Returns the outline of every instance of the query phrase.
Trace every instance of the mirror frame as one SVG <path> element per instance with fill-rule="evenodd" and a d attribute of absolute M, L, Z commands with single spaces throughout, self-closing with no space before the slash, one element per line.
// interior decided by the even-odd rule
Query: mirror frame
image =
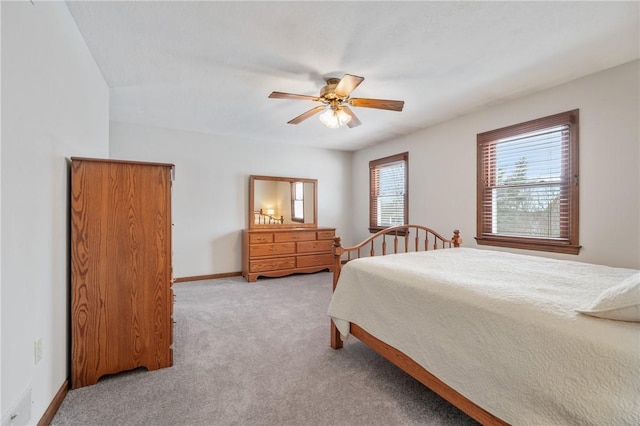
<path fill-rule="evenodd" d="M 280 229 L 293 228 L 316 228 L 318 220 L 317 213 L 317 179 L 270 176 L 250 175 L 249 182 L 249 212 L 248 219 L 249 229 L 255 229 L 276 228 Z M 255 207 L 255 193 L 254 188 L 256 180 L 263 181 L 288 182 L 292 183 L 295 182 L 312 183 L 314 184 L 313 199 L 313 221 L 306 223 L 276 224 L 256 224 L 254 214 L 256 210 Z"/>

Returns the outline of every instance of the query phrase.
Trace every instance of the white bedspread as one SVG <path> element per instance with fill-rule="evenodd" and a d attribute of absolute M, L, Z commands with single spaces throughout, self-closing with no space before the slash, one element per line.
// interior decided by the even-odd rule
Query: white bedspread
<path fill-rule="evenodd" d="M 494 415 L 514 425 L 640 425 L 640 324 L 595 318 L 576 313 L 575 309 L 590 305 L 604 289 L 614 286 L 637 271 L 583 263 L 469 248 L 442 250 L 365 258 L 349 262 L 344 266 L 328 311 L 343 336 L 349 335 L 349 322 L 356 323 L 366 331 L 403 352 L 451 387 Z"/>

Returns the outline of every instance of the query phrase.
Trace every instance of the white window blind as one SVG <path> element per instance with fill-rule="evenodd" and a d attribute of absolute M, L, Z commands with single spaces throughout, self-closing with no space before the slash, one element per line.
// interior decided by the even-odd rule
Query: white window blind
<path fill-rule="evenodd" d="M 292 182 L 292 209 L 293 213 L 292 216 L 292 220 L 298 222 L 304 222 L 304 189 L 303 182 Z"/>
<path fill-rule="evenodd" d="M 483 161 L 491 172 L 488 176 L 483 200 L 484 222 L 484 233 L 532 237 L 567 238 L 568 201 L 567 192 L 561 189 L 569 185 L 567 173 L 569 160 L 568 149 L 568 129 L 566 125 L 520 136 L 499 140 L 483 146 Z"/>
<path fill-rule="evenodd" d="M 371 191 L 370 196 L 370 228 L 380 228 L 405 224 L 407 219 L 407 165 L 408 153 L 381 159 L 370 162 L 370 187 Z"/>

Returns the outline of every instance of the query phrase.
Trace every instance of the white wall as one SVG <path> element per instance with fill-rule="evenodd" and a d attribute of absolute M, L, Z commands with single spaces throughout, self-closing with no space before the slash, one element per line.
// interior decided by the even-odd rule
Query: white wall
<path fill-rule="evenodd" d="M 0 244 L 0 342 L 2 342 L 2 290 L 2 244 Z M 0 241 L 1 243 L 2 237 L 2 202 L 1 191 L 2 181 L 1 177 L 2 173 L 2 154 L 1 143 L 0 146 Z M 0 417 L 4 416 L 4 412 L 2 400 L 2 385 L 1 387 L 2 379 L 2 356 L 1 345 L 0 347 Z M 2 129 L 2 103 L 0 100 L 0 129 Z M 0 34 L 2 27 L 2 8 L 0 4 Z M 1 67 L 2 61 L 0 56 L 0 82 L 2 79 L 2 74 Z M 2 99 L 2 86 L 0 83 L 0 99 Z M 0 134 L 0 142 L 2 138 Z"/>
<path fill-rule="evenodd" d="M 68 375 L 68 171 L 66 160 L 69 156 L 107 157 L 176 163 L 176 180 L 174 186 L 174 276 L 179 277 L 240 271 L 240 232 L 248 223 L 248 176 L 252 174 L 318 178 L 319 225 L 334 227 L 348 244 L 368 236 L 368 160 L 409 150 L 410 222 L 427 224 L 445 233 L 460 227 L 466 246 L 475 247 L 475 150 L 477 133 L 575 108 L 580 108 L 580 158 L 581 176 L 580 255 L 562 258 L 640 268 L 640 232 L 639 65 L 638 61 L 523 98 L 488 108 L 430 128 L 401 139 L 354 153 L 289 146 L 262 146 L 225 137 L 114 123 L 109 130 L 108 88 L 63 2 L 0 2 L 2 40 L 0 188 L 0 286 L 1 367 L 0 414 L 5 415 L 26 388 L 32 388 L 32 423 L 37 422 Z M 43 340 L 43 360 L 34 366 L 33 345 L 37 337 Z"/>
<path fill-rule="evenodd" d="M 308 178 L 318 179 L 318 226 L 337 227 L 339 235 L 350 235 L 348 217 L 344 213 L 350 199 L 349 192 L 351 153 L 331 150 L 259 143 L 232 139 L 226 136 L 216 136 L 115 122 L 110 125 L 110 158 L 174 163 L 176 167 L 176 178 L 173 185 L 173 255 L 174 277 L 179 278 L 241 271 L 241 230 L 247 227 L 249 218 L 248 207 L 248 183 L 250 174 Z"/>
<path fill-rule="evenodd" d="M 368 236 L 368 161 L 409 150 L 409 222 L 427 225 L 448 236 L 454 228 L 460 228 L 465 247 L 476 247 L 476 134 L 483 132 L 577 108 L 580 112 L 580 243 L 583 247 L 579 255 L 557 255 L 530 251 L 525 253 L 625 267 L 640 268 L 640 137 L 639 133 L 640 101 L 640 78 L 639 61 L 630 63 L 516 100 L 510 101 L 434 126 L 398 140 L 359 151 L 353 157 L 353 189 L 354 199 L 352 221 L 354 244 Z"/>
<path fill-rule="evenodd" d="M 26 388 L 32 389 L 31 425 L 40 419 L 67 377 L 68 351 L 67 319 L 68 315 L 68 167 L 66 158 L 72 156 L 106 157 L 108 153 L 108 89 L 64 2 L 2 2 L 2 85 L 1 226 L 2 230 L 1 243 L 2 387 L 1 414 L 5 416 Z M 34 341 L 41 337 L 43 345 L 43 359 L 34 366 Z"/>

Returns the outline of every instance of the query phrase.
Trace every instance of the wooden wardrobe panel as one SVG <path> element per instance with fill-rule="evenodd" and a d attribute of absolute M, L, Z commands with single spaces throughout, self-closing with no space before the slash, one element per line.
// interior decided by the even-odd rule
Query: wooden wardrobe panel
<path fill-rule="evenodd" d="M 172 366 L 172 331 L 171 200 L 171 182 L 173 165 L 73 158 L 71 164 L 71 261 L 72 388 L 94 384 L 102 376 L 141 367 L 151 370 Z"/>

